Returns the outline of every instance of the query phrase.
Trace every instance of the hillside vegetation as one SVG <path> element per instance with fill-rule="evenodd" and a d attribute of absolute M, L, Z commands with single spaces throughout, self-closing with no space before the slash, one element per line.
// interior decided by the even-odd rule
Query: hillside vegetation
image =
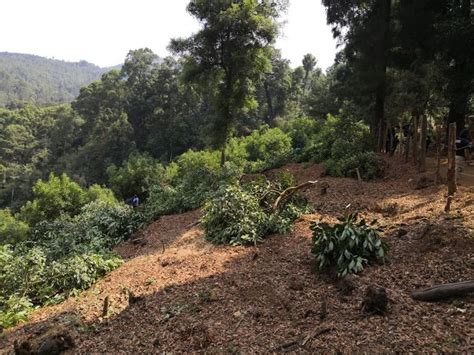
<path fill-rule="evenodd" d="M 473 66 L 465 65 L 473 48 L 459 45 L 459 39 L 474 38 L 465 1 L 446 4 L 422 0 L 415 2 L 370 1 L 323 1 L 335 35 L 344 43 L 334 65 L 323 73 L 313 55 L 306 54 L 294 69 L 274 46 L 287 0 L 191 0 L 187 9 L 203 27 L 188 38 L 172 39 L 169 47 L 174 55 L 163 59 L 146 47 L 130 51 L 120 69 L 112 70 L 82 88 L 71 103 L 42 107 L 36 102 L 0 109 L 0 329 L 9 328 L 0 338 L 0 348 L 14 346 L 16 353 L 43 353 L 54 344 L 58 353 L 76 346 L 79 352 L 173 352 L 258 352 L 330 350 L 464 352 L 468 347 L 472 299 L 464 294 L 432 308 L 410 298 L 410 291 L 437 283 L 466 281 L 473 272 L 473 192 L 460 175 L 458 191 L 450 184 L 447 208 L 443 174 L 431 167 L 443 165 L 448 125 L 452 127 L 449 136 L 470 144 L 469 129 L 465 117 L 472 113 Z M 450 167 L 462 160 L 449 155 Z M 456 152 L 470 158 L 464 146 Z M 412 42 L 413 32 L 421 37 Z"/>
<path fill-rule="evenodd" d="M 102 74 L 113 68 L 101 68 L 85 61 L 75 62 L 69 62 L 41 57 L 36 55 L 2 52 L 0 54 L 0 107 L 13 107 L 18 104 L 26 102 L 42 105 L 54 104 L 71 102 L 79 93 L 80 88 L 89 84 L 93 81 L 100 79 Z"/>

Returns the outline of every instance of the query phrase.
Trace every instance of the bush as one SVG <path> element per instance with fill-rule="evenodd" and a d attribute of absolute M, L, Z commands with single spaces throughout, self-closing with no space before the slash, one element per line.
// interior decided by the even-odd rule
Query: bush
<path fill-rule="evenodd" d="M 20 214 L 21 218 L 32 226 L 43 220 L 53 220 L 59 217 L 63 214 L 70 215 L 75 215 L 79 213 L 80 209 L 87 201 L 87 195 L 78 184 L 74 182 L 64 173 L 59 177 L 51 173 L 48 181 L 38 180 L 33 188 L 34 200 L 27 203 L 21 210 Z"/>
<path fill-rule="evenodd" d="M 292 145 L 296 159 L 300 161 L 306 161 L 310 159 L 310 156 L 307 156 L 311 146 L 316 139 L 316 136 L 321 129 L 321 121 L 313 119 L 307 118 L 298 118 L 285 122 L 282 127 L 283 131 L 287 133 L 291 137 Z"/>
<path fill-rule="evenodd" d="M 65 173 L 58 177 L 51 173 L 48 181 L 38 180 L 33 188 L 34 199 L 23 206 L 19 214 L 20 219 L 26 222 L 32 227 L 42 221 L 51 221 L 63 217 L 71 217 L 80 213 L 83 206 L 92 201 L 102 201 L 109 204 L 116 204 L 118 203 L 112 191 L 98 185 L 93 185 L 87 190 L 83 190 L 78 184 L 72 181 Z"/>
<path fill-rule="evenodd" d="M 260 205 L 256 197 L 243 190 L 237 185 L 232 185 L 221 188 L 213 199 L 204 206 L 204 215 L 201 221 L 205 232 L 206 239 L 218 244 L 229 244 L 233 245 L 254 244 L 261 242 L 266 231 L 268 219 Z"/>
<path fill-rule="evenodd" d="M 25 319 L 32 306 L 61 301 L 89 287 L 99 278 L 120 265 L 122 260 L 111 252 L 113 246 L 128 237 L 139 228 L 141 221 L 140 215 L 130 207 L 122 204 L 113 204 L 98 200 L 81 207 L 81 213 L 73 217 L 65 215 L 52 221 L 44 220 L 34 227 L 30 240 L 24 243 L 18 243 L 14 248 L 10 246 L 0 246 L 0 313 L 0 325 L 9 326 Z"/>
<path fill-rule="evenodd" d="M 245 138 L 245 144 L 248 155 L 248 160 L 250 163 L 250 172 L 257 172 L 281 166 L 288 161 L 291 156 L 292 148 L 291 138 L 280 129 L 278 128 L 269 129 L 268 127 L 264 126 L 262 128 L 254 132 L 249 136 Z"/>
<path fill-rule="evenodd" d="M 146 154 L 138 154 L 133 154 L 119 167 L 112 165 L 107 168 L 108 181 L 115 194 L 123 199 L 127 199 L 136 195 L 142 200 L 145 200 L 148 196 L 152 187 L 153 186 L 162 183 L 165 171 L 164 167 L 150 156 Z"/>
<path fill-rule="evenodd" d="M 280 191 L 281 191 L 294 181 L 292 175 L 288 173 L 277 177 L 276 181 L 270 182 L 265 179 L 253 181 L 245 185 L 233 184 L 221 187 L 213 198 L 204 206 L 204 215 L 201 221 L 205 232 L 206 239 L 218 244 L 242 245 L 262 242 L 264 237 L 273 233 L 287 233 L 291 228 L 291 223 L 305 211 L 307 204 L 305 200 L 298 196 L 294 196 L 283 204 L 275 211 L 272 207 Z"/>
<path fill-rule="evenodd" d="M 363 270 L 364 266 L 373 261 L 384 261 L 388 248 L 385 242 L 381 240 L 379 235 L 381 229 L 372 227 L 366 224 L 365 220 L 360 220 L 357 224 L 357 214 L 353 213 L 346 217 L 339 219 L 340 223 L 332 225 L 322 222 L 316 222 L 311 225 L 311 230 L 313 231 L 312 248 L 311 252 L 316 256 L 316 265 L 319 270 L 323 270 L 329 267 L 335 267 L 339 277 L 343 277 L 350 273 L 357 273 Z M 374 220 L 371 225 L 375 224 Z"/>
<path fill-rule="evenodd" d="M 323 164 L 328 175 L 338 177 L 351 177 L 356 178 L 357 174 L 356 169 L 358 168 L 362 179 L 369 180 L 379 178 L 383 176 L 386 167 L 384 160 L 376 154 L 372 152 L 365 152 L 363 153 L 359 153 L 339 160 L 331 159 L 326 160 Z"/>
<path fill-rule="evenodd" d="M 112 190 L 109 189 L 96 184 L 95 184 L 91 186 L 90 186 L 86 192 L 87 198 L 86 196 L 86 201 L 89 202 L 96 201 L 100 201 L 105 203 L 109 205 L 118 205 L 119 203 L 114 194 Z"/>
<path fill-rule="evenodd" d="M 168 166 L 165 173 L 167 183 L 153 186 L 145 208 L 145 213 L 147 220 L 151 220 L 165 214 L 176 213 L 201 207 L 222 184 L 236 179 L 240 172 L 236 166 L 229 162 L 222 168 L 220 165 L 220 153 L 216 151 L 199 151 L 201 152 L 188 151 L 180 156 L 176 161 Z"/>
<path fill-rule="evenodd" d="M 29 230 L 29 226 L 25 223 L 16 219 L 7 208 L 3 210 L 0 210 L 0 245 L 5 244 L 14 244 L 25 240 L 28 234 Z"/>
<path fill-rule="evenodd" d="M 68 218 L 58 219 L 54 221 L 43 221 L 36 226 L 33 235 L 33 241 L 47 251 L 48 260 L 56 260 L 71 255 L 77 255 L 91 253 L 109 253 L 112 247 L 132 235 L 139 227 L 141 223 L 140 218 L 131 207 L 123 205 L 112 206 L 102 202 L 97 201 L 84 206 L 81 214 L 72 218 Z"/>

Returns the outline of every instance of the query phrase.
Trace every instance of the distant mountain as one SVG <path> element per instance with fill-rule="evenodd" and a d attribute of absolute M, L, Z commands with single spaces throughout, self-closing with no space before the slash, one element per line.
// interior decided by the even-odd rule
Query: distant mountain
<path fill-rule="evenodd" d="M 113 67 L 105 68 L 101 68 L 85 61 L 75 62 L 68 62 L 54 59 L 50 59 L 34 55 L 3 52 L 0 52 L 0 107 L 11 106 L 23 102 L 31 102 L 40 105 L 45 105 L 70 102 L 78 95 L 80 88 L 89 84 L 93 81 L 100 79 L 101 75 L 106 72 L 113 69 L 120 69 L 120 65 Z"/>

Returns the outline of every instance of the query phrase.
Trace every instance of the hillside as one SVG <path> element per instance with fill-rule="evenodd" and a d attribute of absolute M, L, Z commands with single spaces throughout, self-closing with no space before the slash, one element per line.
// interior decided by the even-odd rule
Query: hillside
<path fill-rule="evenodd" d="M 101 68 L 85 61 L 75 62 L 69 62 L 41 57 L 34 55 L 3 52 L 0 52 L 0 107 L 20 102 L 29 102 L 41 105 L 70 102 L 78 95 L 80 88 L 87 85 L 93 81 L 99 79 L 103 73 L 112 68 Z"/>
<path fill-rule="evenodd" d="M 467 279 L 474 274 L 474 258 L 472 186 L 460 184 L 452 216 L 443 214 L 445 186 L 430 186 L 421 190 L 414 187 L 420 176 L 411 165 L 392 159 L 390 163 L 388 178 L 367 182 L 344 178 L 321 177 L 322 167 L 317 164 L 305 169 L 301 164 L 290 164 L 283 168 L 292 172 L 300 182 L 317 179 L 328 183 L 328 193 L 322 197 L 316 188 L 304 192 L 316 211 L 299 219 L 290 234 L 273 236 L 257 247 L 216 246 L 204 241 L 202 229 L 194 224 L 202 213 L 198 210 L 176 215 L 164 216 L 115 250 L 126 259 L 126 263 L 82 294 L 59 305 L 40 309 L 27 324 L 5 332 L 0 341 L 0 349 L 10 350 L 14 340 L 32 339 L 53 332 L 70 333 L 75 344 L 72 353 L 107 352 L 127 352 L 148 353 L 159 352 L 256 353 L 295 352 L 299 353 L 330 352 L 366 352 L 373 353 L 398 352 L 468 352 L 473 315 L 473 298 L 433 304 L 414 301 L 410 297 L 411 290 L 439 283 L 453 282 Z M 313 272 L 314 257 L 310 252 L 310 222 L 321 219 L 332 221 L 344 212 L 349 204 L 369 220 L 375 217 L 385 228 L 385 237 L 391 249 L 386 265 L 374 265 L 352 279 L 354 290 L 327 277 Z M 384 316 L 363 314 L 360 307 L 365 291 L 371 285 L 386 287 L 390 307 Z M 108 316 L 102 317 L 105 298 L 110 299 Z"/>

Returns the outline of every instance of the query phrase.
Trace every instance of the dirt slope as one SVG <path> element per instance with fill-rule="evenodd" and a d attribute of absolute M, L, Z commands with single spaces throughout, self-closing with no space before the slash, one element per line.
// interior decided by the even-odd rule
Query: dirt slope
<path fill-rule="evenodd" d="M 4 353 L 12 350 L 12 341 L 33 338 L 51 328 L 66 327 L 73 336 L 76 346 L 71 352 L 232 352 L 330 351 L 354 352 L 431 351 L 469 352 L 474 344 L 474 297 L 442 303 L 424 303 L 412 301 L 408 294 L 416 288 L 474 278 L 474 187 L 461 185 L 450 215 L 443 214 L 446 186 L 432 186 L 422 189 L 414 188 L 419 177 L 410 166 L 395 159 L 390 161 L 388 179 L 368 183 L 349 179 L 321 178 L 329 184 L 328 195 L 320 196 L 317 188 L 305 192 L 317 211 L 300 219 L 290 234 L 273 236 L 255 248 L 214 246 L 204 240 L 202 230 L 192 224 L 200 218 L 200 211 L 162 217 L 137 236 L 116 249 L 128 261 L 81 295 L 56 306 L 44 308 L 35 313 L 29 323 L 5 332 L 0 339 L 0 347 Z M 341 214 L 348 204 L 368 218 L 377 218 L 386 228 L 385 236 L 390 246 L 389 259 L 386 264 L 371 267 L 355 278 L 356 289 L 345 296 L 331 279 L 312 272 L 314 258 L 310 253 L 310 221 L 323 218 L 329 220 Z M 385 316 L 365 315 L 359 310 L 362 299 L 368 284 L 386 287 L 390 302 L 389 311 Z M 319 179 L 322 169 L 316 166 L 305 169 L 302 165 L 292 164 L 285 167 L 296 175 L 299 181 Z M 101 314 L 106 296 L 110 299 L 109 315 L 103 319 Z M 322 303 L 326 304 L 326 318 L 320 319 Z"/>

